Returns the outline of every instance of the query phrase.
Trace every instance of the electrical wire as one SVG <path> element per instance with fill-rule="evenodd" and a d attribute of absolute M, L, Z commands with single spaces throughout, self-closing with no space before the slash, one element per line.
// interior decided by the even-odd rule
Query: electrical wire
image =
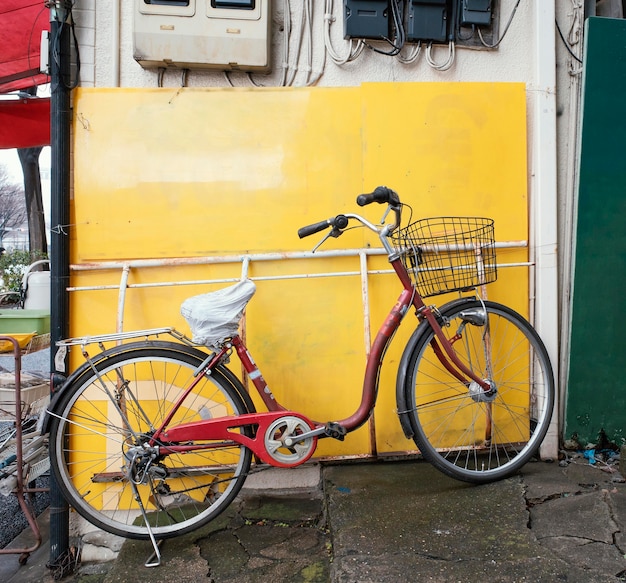
<path fill-rule="evenodd" d="M 324 73 L 326 60 L 327 46 L 324 42 L 319 68 L 313 69 L 314 57 L 314 0 L 297 1 L 300 11 L 296 18 L 297 22 L 292 22 L 294 12 L 291 4 L 292 0 L 284 0 L 284 58 L 281 85 L 286 86 L 300 85 L 309 86 L 316 84 Z M 251 79 L 250 80 L 254 85 L 260 86 Z"/>
<path fill-rule="evenodd" d="M 584 8 L 582 0 L 571 0 L 572 6 L 572 22 L 568 36 L 568 44 L 571 46 L 576 45 L 581 41 L 584 16 Z"/>
<path fill-rule="evenodd" d="M 228 70 L 224 70 L 223 73 L 225 79 L 229 85 L 230 87 L 234 87 L 234 85 L 230 77 L 229 72 Z"/>
<path fill-rule="evenodd" d="M 304 37 L 305 43 L 305 50 L 306 60 L 305 67 L 303 68 L 305 75 L 305 84 L 306 86 L 310 85 L 311 79 L 313 57 L 312 52 L 312 12 L 311 0 L 304 0 L 303 7 L 303 31 L 306 33 Z"/>
<path fill-rule="evenodd" d="M 406 64 L 410 64 L 416 61 L 420 53 L 421 53 L 422 43 L 420 40 L 416 45 L 410 45 L 411 47 L 407 55 L 403 55 L 402 53 L 397 53 L 396 57 L 401 63 Z"/>
<path fill-rule="evenodd" d="M 309 68 L 312 75 L 308 77 L 307 86 L 313 86 L 320 80 L 324 73 L 326 64 L 326 45 L 324 44 L 322 48 L 322 53 L 321 64 L 318 70 L 314 71 L 313 68 L 313 58 L 312 53 L 309 63 Z M 311 40 L 311 46 L 312 44 L 313 34 L 314 30 L 313 23 L 315 13 L 313 0 L 308 0 L 309 35 Z"/>
<path fill-rule="evenodd" d="M 326 0 L 325 4 L 324 23 L 324 36 L 325 48 L 327 53 L 335 64 L 341 66 L 357 58 L 363 51 L 365 47 L 361 40 L 355 42 L 354 39 L 350 39 L 347 54 L 343 57 L 339 55 L 333 47 L 330 32 L 332 24 L 337 20 L 333 14 L 334 8 L 334 4 L 333 0 Z"/>
<path fill-rule="evenodd" d="M 289 42 L 291 31 L 291 21 L 289 0 L 285 0 L 284 3 L 283 28 L 283 54 L 282 73 L 280 86 L 286 86 L 286 82 L 289 63 Z"/>
<path fill-rule="evenodd" d="M 300 12 L 300 18 L 299 27 L 296 31 L 297 36 L 295 41 L 291 41 L 290 44 L 295 44 L 296 48 L 295 56 L 291 55 L 286 83 L 287 86 L 292 86 L 295 80 L 298 70 L 298 65 L 302 48 L 305 24 L 305 11 L 303 5 Z M 286 0 L 285 5 L 289 4 L 291 0 Z"/>
<path fill-rule="evenodd" d="M 74 79 L 67 83 L 61 74 L 59 84 L 66 90 L 72 90 L 78 86 L 80 78 L 80 52 L 75 30 L 75 23 L 72 12 L 74 4 L 74 0 L 66 0 L 61 8 L 67 12 L 66 17 L 59 21 L 60 25 L 55 36 L 51 40 L 51 56 L 59 69 L 61 62 L 61 53 L 60 42 L 67 26 L 69 26 L 73 41 L 76 64 L 76 71 Z"/>
<path fill-rule="evenodd" d="M 257 82 L 253 77 L 251 72 L 247 72 L 246 74 L 249 81 L 254 87 L 264 87 L 266 86 L 262 84 Z"/>
<path fill-rule="evenodd" d="M 500 44 L 504 38 L 508 31 L 521 0 L 517 0 L 515 5 L 512 10 L 510 16 L 506 25 L 500 37 L 496 43 L 492 44 L 488 44 L 483 38 L 481 28 L 477 26 L 478 35 L 482 44 L 486 47 L 492 49 L 497 48 Z"/>
<path fill-rule="evenodd" d="M 569 53 L 577 62 L 582 63 L 583 61 L 575 54 L 567 41 L 564 36 L 559 25 L 558 21 L 555 18 L 555 24 L 560 37 L 565 47 Z"/>
<path fill-rule="evenodd" d="M 304 68 L 306 74 L 305 85 L 310 86 L 315 85 L 323 75 L 325 67 L 326 57 L 326 52 L 325 45 L 322 46 L 322 52 L 321 65 L 319 69 L 314 71 L 313 66 L 314 61 L 313 54 L 313 38 L 314 28 L 313 24 L 314 8 L 314 4 L 313 0 L 305 0 L 304 9 L 304 14 L 306 38 L 307 42 L 306 47 L 306 64 Z"/>
<path fill-rule="evenodd" d="M 291 15 L 293 12 L 289 6 L 290 0 L 285 0 L 285 6 L 286 10 L 285 15 L 289 14 L 289 40 L 290 50 L 295 44 L 295 53 L 292 52 L 286 60 L 290 63 L 287 68 L 287 75 L 285 79 L 285 85 L 290 86 L 295 85 L 298 72 L 303 73 L 304 78 L 301 84 L 307 86 L 316 82 L 321 76 L 323 72 L 323 67 L 312 79 L 313 45 L 312 0 L 305 0 L 299 3 L 300 7 L 299 19 L 295 32 L 291 25 Z"/>
<path fill-rule="evenodd" d="M 185 68 L 182 70 L 181 77 L 181 87 L 187 87 L 189 73 L 191 69 Z"/>
<path fill-rule="evenodd" d="M 447 60 L 443 63 L 439 64 L 435 62 L 432 56 L 433 42 L 429 43 L 426 49 L 426 60 L 429 65 L 433 68 L 439 71 L 445 71 L 451 68 L 455 60 L 455 43 L 451 40 L 448 45 L 448 56 Z"/>
<path fill-rule="evenodd" d="M 393 30 L 396 36 L 392 39 L 384 37 L 381 39 L 387 42 L 392 48 L 388 52 L 377 48 L 366 42 L 363 42 L 367 48 L 377 53 L 389 56 L 395 56 L 399 54 L 403 47 L 406 41 L 406 35 L 404 27 L 402 9 L 400 6 L 400 0 L 390 0 L 391 11 L 393 22 Z"/>

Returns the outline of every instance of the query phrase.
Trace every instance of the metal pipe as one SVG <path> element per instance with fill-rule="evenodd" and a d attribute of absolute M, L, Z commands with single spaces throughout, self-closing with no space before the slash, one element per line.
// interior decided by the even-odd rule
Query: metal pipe
<path fill-rule="evenodd" d="M 326 251 L 318 251 L 314 253 L 307 251 L 302 251 L 279 253 L 269 253 L 194 257 L 159 259 L 146 259 L 123 261 L 88 262 L 80 264 L 74 264 L 69 267 L 73 271 L 82 271 L 116 269 L 122 269 L 128 266 L 132 268 L 145 267 L 158 267 L 178 265 L 183 266 L 218 264 L 252 261 L 276 261 L 286 259 L 315 259 L 341 257 L 359 257 L 363 252 L 370 256 L 379 255 L 386 255 L 386 251 L 381 248 L 366 248 L 362 249 L 345 249 Z M 528 242 L 524 240 L 514 240 L 495 243 L 496 249 L 523 248 L 528 247 Z"/>
<path fill-rule="evenodd" d="M 558 381 L 558 310 L 557 233 L 557 176 L 556 89 L 555 0 L 543 0 L 535 3 L 535 18 L 536 36 L 535 40 L 536 82 L 535 109 L 536 129 L 533 136 L 532 151 L 531 225 L 532 229 L 531 259 L 536 263 L 534 276 L 536 301 L 533 322 L 544 341 L 552 362 L 555 376 Z M 556 459 L 559 447 L 558 416 L 553 414 L 552 423 L 540 450 L 541 456 Z M 559 391 L 557 390 L 555 411 L 559 411 Z"/>
<path fill-rule="evenodd" d="M 111 51 L 112 73 L 112 87 L 119 87 L 121 78 L 120 71 L 120 65 L 121 61 L 120 52 L 120 29 L 121 25 L 120 12 L 120 4 L 121 0 L 113 0 L 112 13 L 112 42 Z"/>
<path fill-rule="evenodd" d="M 50 244 L 51 318 L 50 322 L 51 344 L 50 356 L 51 390 L 54 394 L 64 378 L 55 372 L 55 342 L 68 336 L 69 296 L 66 291 L 69 283 L 69 239 L 64 226 L 69 225 L 70 159 L 70 27 L 68 22 L 69 14 L 65 2 L 58 1 L 50 7 L 51 37 L 50 71 L 51 81 L 51 225 Z M 69 507 L 62 495 L 52 473 L 50 479 L 50 564 L 54 565 L 69 551 Z"/>
<path fill-rule="evenodd" d="M 571 311 L 573 264 L 577 199 L 579 151 L 579 122 L 581 111 L 581 102 L 583 43 L 582 39 L 585 8 L 581 4 L 561 8 L 560 19 L 567 15 L 571 21 L 569 42 L 574 41 L 571 47 L 574 57 L 567 56 L 560 60 L 561 70 L 565 69 L 565 64 L 569 60 L 568 71 L 570 86 L 568 98 L 568 119 L 565 123 L 567 127 L 567 140 L 566 155 L 561 156 L 558 166 L 565 165 L 565 188 L 561 192 L 559 203 L 559 216 L 561 223 L 559 245 L 559 252 L 561 280 L 560 285 L 560 332 L 559 339 L 560 351 L 558 384 L 560 388 L 559 427 L 563 427 L 563 422 L 565 415 L 565 400 L 570 354 Z M 581 65 L 577 63 L 576 58 L 580 59 Z M 595 11 L 595 1 L 593 7 Z"/>
<path fill-rule="evenodd" d="M 122 271 L 122 275 L 119 286 L 118 309 L 118 313 L 117 332 L 123 331 L 124 309 L 125 302 L 126 296 L 126 291 L 128 288 L 128 280 L 130 272 L 130 265 L 125 265 Z"/>

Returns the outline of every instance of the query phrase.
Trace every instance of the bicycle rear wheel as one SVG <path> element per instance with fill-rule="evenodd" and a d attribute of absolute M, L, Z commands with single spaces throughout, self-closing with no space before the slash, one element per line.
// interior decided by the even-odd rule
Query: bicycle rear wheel
<path fill-rule="evenodd" d="M 141 448 L 162 423 L 193 378 L 193 373 L 206 355 L 194 349 L 172 343 L 156 341 L 115 348 L 106 358 L 96 358 L 93 367 L 85 366 L 64 391 L 54 410 L 50 428 L 50 454 L 55 477 L 67 501 L 88 521 L 104 530 L 123 537 L 145 539 L 149 534 L 142 507 L 155 538 L 167 538 L 184 534 L 203 525 L 214 518 L 228 506 L 243 485 L 251 463 L 251 450 L 231 441 L 220 443 L 205 439 L 195 443 L 208 448 L 182 454 L 160 455 L 151 460 L 141 456 Z M 218 417 L 239 415 L 249 412 L 251 408 L 234 382 L 234 377 L 215 369 L 210 376 L 205 375 L 185 399 L 170 421 L 169 426 Z"/>
<path fill-rule="evenodd" d="M 443 332 L 452 343 L 454 352 L 464 364 L 481 378 L 490 381 L 493 390 L 486 393 L 477 383 L 463 384 L 443 366 L 434 351 L 437 345 L 432 327 L 426 321 L 418 327 L 405 350 L 400 367 L 398 393 L 404 400 L 399 409 L 409 420 L 415 443 L 423 456 L 440 470 L 453 478 L 474 483 L 483 483 L 504 478 L 519 470 L 536 452 L 547 432 L 554 403 L 554 380 L 548 354 L 538 334 L 524 318 L 508 307 L 495 303 L 468 299 L 450 303 L 440 309 Z"/>

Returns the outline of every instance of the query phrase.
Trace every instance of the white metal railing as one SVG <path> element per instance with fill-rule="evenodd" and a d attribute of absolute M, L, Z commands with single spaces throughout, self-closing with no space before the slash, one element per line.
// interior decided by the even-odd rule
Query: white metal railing
<path fill-rule="evenodd" d="M 145 259 L 122 261 L 109 261 L 72 264 L 69 270 L 75 272 L 121 270 L 120 282 L 115 284 L 67 287 L 69 292 L 105 290 L 118 290 L 117 322 L 116 327 L 117 332 L 123 331 L 126 290 L 136 288 L 161 287 L 206 284 L 231 283 L 238 281 L 239 277 L 212 279 L 155 282 L 147 283 L 129 283 L 129 277 L 132 270 L 148 268 L 227 264 L 242 264 L 242 278 L 247 276 L 250 263 L 258 262 L 347 257 L 359 258 L 359 269 L 354 271 L 335 271 L 331 272 L 273 275 L 252 277 L 254 281 L 356 276 L 361 276 L 366 352 L 369 352 L 370 342 L 369 319 L 369 290 L 368 275 L 391 274 L 394 270 L 370 270 L 367 265 L 367 257 L 385 255 L 386 251 L 381 248 L 363 248 L 310 252 L 300 252 L 241 254 L 185 258 Z M 526 240 L 495 243 L 497 249 L 512 248 L 525 248 L 528 244 Z M 523 267 L 531 267 L 533 262 L 498 263 L 496 268 Z"/>

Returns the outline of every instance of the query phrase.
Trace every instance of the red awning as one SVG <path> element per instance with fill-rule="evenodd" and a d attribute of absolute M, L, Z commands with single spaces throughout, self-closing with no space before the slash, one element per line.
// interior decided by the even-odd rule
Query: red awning
<path fill-rule="evenodd" d="M 22 99 L 6 99 L 0 100 L 0 149 L 17 148 L 23 148 L 50 145 L 50 99 L 33 97 Z"/>
<path fill-rule="evenodd" d="M 0 93 L 6 93 L 47 83 L 49 78 L 39 72 L 41 44 L 41 34 L 43 30 L 50 30 L 49 11 L 44 0 L 0 0 L 0 72 Z"/>

